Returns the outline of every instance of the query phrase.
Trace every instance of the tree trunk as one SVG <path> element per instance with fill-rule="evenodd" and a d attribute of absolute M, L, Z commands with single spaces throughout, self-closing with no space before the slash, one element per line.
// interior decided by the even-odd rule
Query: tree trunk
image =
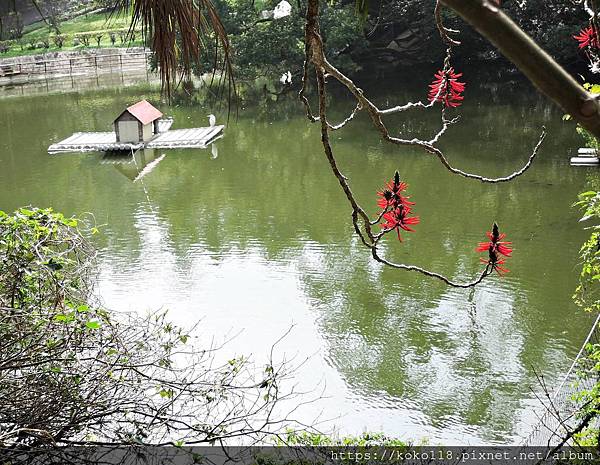
<path fill-rule="evenodd" d="M 457 12 L 462 18 L 473 26 L 485 37 L 508 59 L 515 64 L 542 93 L 549 97 L 596 137 L 600 140 L 600 106 L 597 98 L 589 93 L 548 54 L 543 50 L 504 13 L 496 6 L 487 0 L 441 0 L 442 3 Z"/>

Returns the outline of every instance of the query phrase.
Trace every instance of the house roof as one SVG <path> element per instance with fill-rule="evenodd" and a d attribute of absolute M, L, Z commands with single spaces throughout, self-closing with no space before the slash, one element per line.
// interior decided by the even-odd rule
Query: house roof
<path fill-rule="evenodd" d="M 123 113 L 128 112 L 144 125 L 149 124 L 164 115 L 146 100 L 143 100 L 131 106 L 130 106 L 116 119 L 119 119 L 123 114 Z"/>

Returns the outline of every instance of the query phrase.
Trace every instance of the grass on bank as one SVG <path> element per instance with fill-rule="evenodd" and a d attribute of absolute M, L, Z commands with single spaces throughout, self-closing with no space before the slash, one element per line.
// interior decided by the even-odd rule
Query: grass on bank
<path fill-rule="evenodd" d="M 4 58 L 53 52 L 80 50 L 97 48 L 142 46 L 143 42 L 140 31 L 136 31 L 133 42 L 124 36 L 130 25 L 130 18 L 124 15 L 118 15 L 110 16 L 105 13 L 89 13 L 61 23 L 60 27 L 63 43 L 62 48 L 57 44 L 55 38 L 56 34 L 50 31 L 47 25 L 43 22 L 28 26 L 20 39 L 0 42 L 0 58 Z M 96 38 L 97 34 L 102 36 L 99 47 Z M 111 33 L 115 38 L 114 45 L 111 39 Z M 84 42 L 87 35 L 88 46 Z"/>

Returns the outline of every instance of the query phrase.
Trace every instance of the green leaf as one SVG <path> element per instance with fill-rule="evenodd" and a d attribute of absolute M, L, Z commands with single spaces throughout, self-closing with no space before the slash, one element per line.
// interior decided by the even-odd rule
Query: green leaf
<path fill-rule="evenodd" d="M 173 390 L 171 389 L 161 389 L 159 392 L 160 396 L 163 398 L 172 398 L 173 396 Z"/>
<path fill-rule="evenodd" d="M 101 325 L 99 321 L 89 321 L 87 322 L 86 323 L 86 327 L 90 329 L 99 329 Z"/>

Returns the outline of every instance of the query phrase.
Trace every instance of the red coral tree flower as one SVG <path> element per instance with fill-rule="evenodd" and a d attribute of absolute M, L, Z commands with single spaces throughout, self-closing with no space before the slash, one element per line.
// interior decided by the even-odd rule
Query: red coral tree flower
<path fill-rule="evenodd" d="M 588 26 L 580 31 L 578 35 L 574 35 L 573 38 L 577 40 L 579 44 L 578 48 L 583 49 L 587 47 L 596 48 L 600 48 L 599 40 L 598 39 L 598 35 L 592 26 Z"/>
<path fill-rule="evenodd" d="M 429 91 L 428 98 L 429 102 L 441 102 L 447 107 L 452 107 L 452 108 L 460 106 L 464 98 L 461 94 L 465 91 L 466 83 L 460 82 L 458 80 L 462 75 L 462 73 L 456 73 L 452 67 L 446 70 L 439 70 L 434 76 L 434 80 L 429 86 L 430 90 Z"/>
<path fill-rule="evenodd" d="M 397 230 L 398 240 L 403 241 L 400 233 L 400 229 L 410 232 L 415 232 L 409 225 L 419 224 L 420 220 L 417 216 L 411 217 L 409 216 L 415 203 L 408 200 L 409 196 L 404 196 L 400 193 L 405 191 L 408 186 L 406 183 L 400 181 L 399 173 L 396 171 L 393 179 L 386 184 L 385 188 L 377 193 L 379 197 L 377 204 L 384 211 L 379 214 L 384 221 L 380 226 L 388 232 L 392 230 Z"/>
<path fill-rule="evenodd" d="M 393 179 L 388 182 L 382 190 L 377 192 L 379 198 L 377 203 L 380 208 L 384 209 L 388 207 L 395 207 L 401 204 L 408 206 L 414 205 L 414 202 L 407 201 L 409 197 L 402 196 L 401 193 L 407 189 L 408 184 L 400 181 L 399 173 L 396 171 Z"/>
<path fill-rule="evenodd" d="M 513 249 L 510 247 L 512 242 L 505 241 L 501 240 L 507 236 L 503 233 L 499 233 L 498 225 L 494 223 L 491 233 L 489 230 L 486 234 L 490 240 L 487 242 L 480 242 L 475 250 L 478 252 L 488 252 L 488 259 L 480 258 L 480 261 L 489 265 L 499 274 L 507 273 L 510 271 L 500 265 L 505 265 L 505 259 L 500 256 L 511 257 Z"/>
<path fill-rule="evenodd" d="M 381 226 L 387 230 L 396 230 L 399 241 L 402 242 L 402 238 L 400 233 L 400 229 L 410 232 L 414 232 L 414 230 L 407 225 L 419 224 L 420 220 L 419 217 L 409 217 L 410 209 L 401 206 L 384 214 L 383 217 L 386 221 Z"/>

